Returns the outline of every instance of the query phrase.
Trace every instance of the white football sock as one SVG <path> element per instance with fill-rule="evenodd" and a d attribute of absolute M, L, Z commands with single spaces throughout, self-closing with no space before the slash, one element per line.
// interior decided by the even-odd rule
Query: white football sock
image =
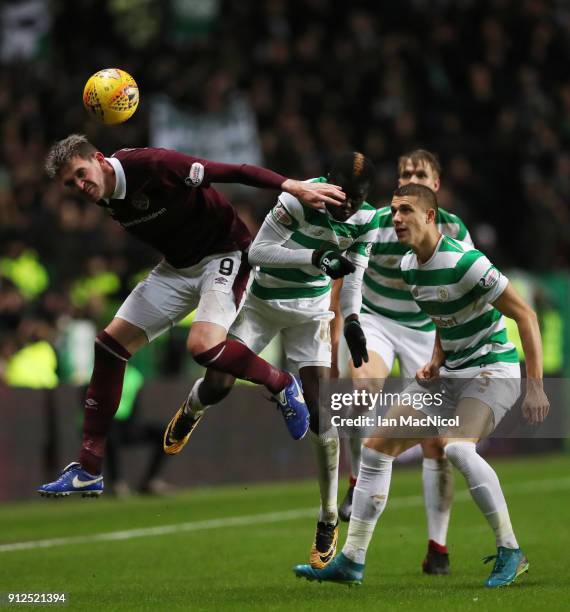
<path fill-rule="evenodd" d="M 204 406 L 200 401 L 198 393 L 199 386 L 200 386 L 204 379 L 202 377 L 196 381 L 191 390 L 185 403 L 184 408 L 184 413 L 191 416 L 195 419 L 201 416 L 204 412 L 209 406 Z"/>
<path fill-rule="evenodd" d="M 476 451 L 476 445 L 472 442 L 464 441 L 449 443 L 445 448 L 446 455 L 453 464 L 464 476 L 469 486 L 472 497 L 485 516 L 495 534 L 497 546 L 501 546 L 514 549 L 519 548 L 511 523 L 507 506 L 497 475 L 493 469 Z"/>
<path fill-rule="evenodd" d="M 316 434 L 312 431 L 309 431 L 309 437 L 314 450 L 318 474 L 318 478 L 321 500 L 321 505 L 319 515 L 319 521 L 336 524 L 338 517 L 337 512 L 338 480 L 339 448 L 339 441 L 337 429 L 333 427 L 328 432 L 321 434 Z"/>
<path fill-rule="evenodd" d="M 452 467 L 447 458 L 440 459 L 424 458 L 423 463 L 422 476 L 424 500 L 427 518 L 428 530 L 428 538 L 445 547 L 453 496 L 453 474 Z"/>
<path fill-rule="evenodd" d="M 386 506 L 390 485 L 394 457 L 363 446 L 359 474 L 354 492 L 352 512 L 346 541 L 342 551 L 345 556 L 358 563 L 364 563 L 367 550 L 369 545 L 378 519 Z"/>

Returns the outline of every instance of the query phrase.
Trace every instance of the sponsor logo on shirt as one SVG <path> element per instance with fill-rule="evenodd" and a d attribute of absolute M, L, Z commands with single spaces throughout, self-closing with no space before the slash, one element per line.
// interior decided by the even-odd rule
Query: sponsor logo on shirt
<path fill-rule="evenodd" d="M 451 317 L 446 319 L 442 318 L 431 317 L 434 324 L 438 327 L 445 328 L 452 327 L 458 324 L 457 319 L 456 321 L 455 317 Z"/>
<path fill-rule="evenodd" d="M 494 267 L 490 267 L 486 272 L 483 277 L 479 280 L 479 284 L 482 288 L 487 290 L 491 288 L 499 281 L 500 273 L 498 269 Z"/>
<path fill-rule="evenodd" d="M 195 187 L 200 186 L 204 178 L 204 165 L 198 162 L 194 162 L 190 168 L 189 174 L 184 181 L 187 186 L 191 187 Z"/>
<path fill-rule="evenodd" d="M 293 225 L 293 219 L 287 211 L 284 206 L 280 201 L 272 210 L 271 213 L 274 220 L 283 225 L 288 226 Z"/>
<path fill-rule="evenodd" d="M 133 226 L 150 221 L 166 213 L 167 209 L 164 207 L 159 210 L 148 215 L 129 221 L 120 222 L 123 227 L 129 227 Z"/>

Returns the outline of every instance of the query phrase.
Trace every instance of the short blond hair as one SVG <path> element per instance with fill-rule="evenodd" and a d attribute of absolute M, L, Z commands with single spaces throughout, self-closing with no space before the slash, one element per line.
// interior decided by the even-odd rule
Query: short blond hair
<path fill-rule="evenodd" d="M 55 143 L 50 149 L 46 157 L 45 166 L 45 171 L 50 178 L 56 177 L 64 166 L 74 157 L 78 156 L 84 159 L 90 159 L 98 150 L 87 140 L 86 136 L 79 134 L 72 134 L 66 138 Z"/>
<path fill-rule="evenodd" d="M 429 165 L 438 179 L 441 175 L 442 168 L 437 155 L 436 154 L 424 149 L 416 149 L 401 156 L 398 161 L 398 174 L 400 177 L 405 168 L 407 161 L 410 160 L 414 168 L 421 164 Z"/>

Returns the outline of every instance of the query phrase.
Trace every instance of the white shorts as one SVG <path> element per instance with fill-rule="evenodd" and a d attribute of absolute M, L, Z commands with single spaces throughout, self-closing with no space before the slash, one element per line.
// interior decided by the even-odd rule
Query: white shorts
<path fill-rule="evenodd" d="M 249 347 L 256 354 L 260 353 L 276 334 L 281 335 L 283 349 L 290 369 L 297 371 L 301 368 L 309 366 L 322 366 L 331 368 L 331 358 L 330 321 L 335 315 L 330 309 L 330 293 L 314 298 L 304 298 L 284 300 L 262 300 L 248 292 L 244 305 L 229 333 Z"/>
<path fill-rule="evenodd" d="M 367 340 L 367 349 L 376 353 L 384 360 L 389 372 L 392 369 L 395 357 L 399 359 L 401 374 L 403 378 L 415 378 L 417 370 L 431 360 L 435 337 L 435 331 L 420 331 L 403 326 L 384 316 L 375 314 L 361 313 L 359 319 Z M 339 365 L 342 359 L 343 368 L 350 358 L 344 337 L 341 337 L 341 345 L 339 359 Z"/>
<path fill-rule="evenodd" d="M 146 278 L 137 285 L 116 313 L 116 317 L 123 319 L 143 330 L 150 341 L 169 329 L 198 307 L 194 320 L 218 324 L 228 330 L 235 319 L 243 301 L 250 271 L 246 253 L 238 251 L 212 255 L 204 258 L 196 265 L 181 269 L 175 268 L 163 260 L 150 273 Z"/>
<path fill-rule="evenodd" d="M 438 392 L 442 393 L 443 402 L 440 406 L 430 405 L 425 405 L 415 408 L 430 416 L 453 417 L 458 403 L 465 398 L 474 398 L 485 404 L 492 410 L 495 428 L 505 415 L 512 407 L 520 396 L 521 388 L 521 375 L 519 363 L 499 363 L 456 370 L 449 370 L 443 366 L 440 370 L 440 379 L 428 388 L 415 381 L 404 390 L 405 394 L 427 393 L 432 396 L 429 403 L 433 404 L 433 395 Z"/>

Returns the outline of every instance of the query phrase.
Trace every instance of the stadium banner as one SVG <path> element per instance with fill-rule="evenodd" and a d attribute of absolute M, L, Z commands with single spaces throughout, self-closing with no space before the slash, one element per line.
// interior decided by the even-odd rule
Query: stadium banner
<path fill-rule="evenodd" d="M 220 113 L 200 113 L 187 108 L 177 107 L 168 96 L 154 96 L 150 103 L 149 121 L 150 143 L 152 147 L 162 147 L 225 163 L 235 163 L 237 159 L 242 163 L 261 165 L 262 157 L 255 116 L 246 99 L 239 95 L 233 96 Z"/>
<path fill-rule="evenodd" d="M 340 437 L 423 439 L 438 436 L 453 438 L 481 438 L 486 437 L 532 439 L 568 438 L 570 431 L 570 380 L 561 378 L 544 379 L 542 388 L 538 383 L 526 379 L 500 377 L 493 366 L 477 366 L 477 372 L 472 377 L 460 376 L 456 373 L 425 382 L 414 379 L 338 379 L 321 381 L 319 394 L 320 408 L 319 430 L 323 434 L 336 429 Z"/>

